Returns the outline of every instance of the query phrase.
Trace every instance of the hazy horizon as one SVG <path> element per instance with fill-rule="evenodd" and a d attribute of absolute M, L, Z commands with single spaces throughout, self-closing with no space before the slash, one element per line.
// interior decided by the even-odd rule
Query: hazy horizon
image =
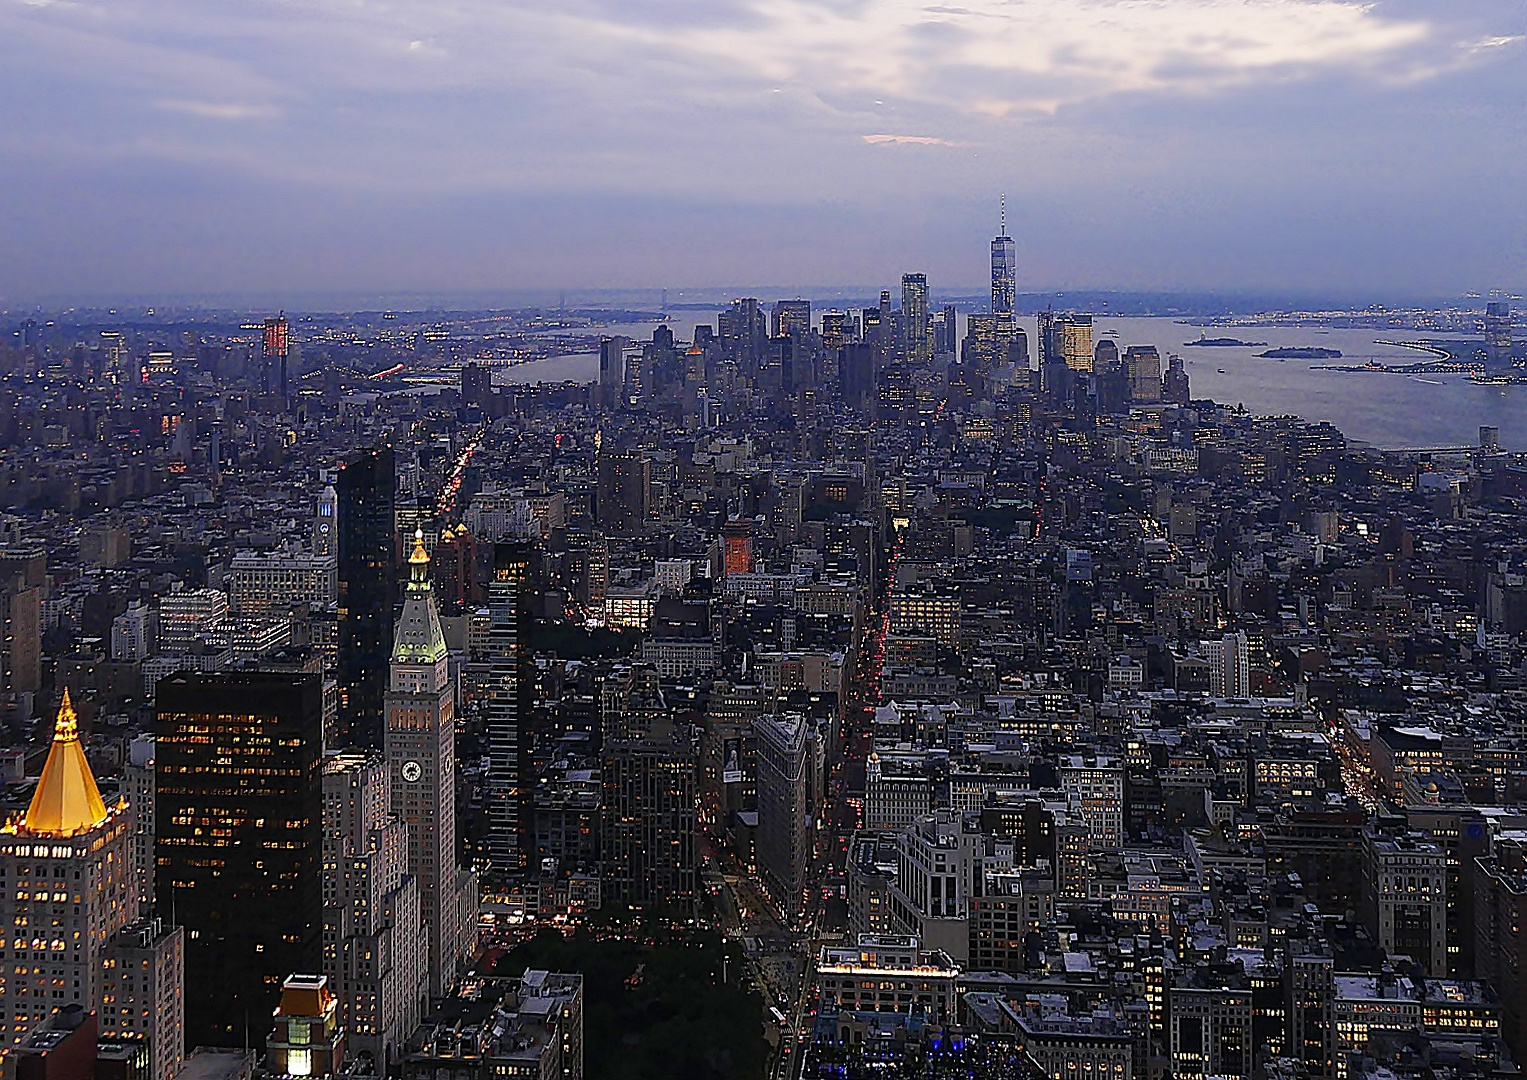
<path fill-rule="evenodd" d="M 620 314 L 624 312 L 681 315 L 687 310 L 721 309 L 737 298 L 754 297 L 767 306 L 780 299 L 808 299 L 820 310 L 873 306 L 881 289 L 891 290 L 893 306 L 900 306 L 899 279 L 882 285 L 818 286 L 772 285 L 661 287 L 617 289 L 546 289 L 461 291 L 433 293 L 404 290 L 387 293 L 352 293 L 99 296 L 71 300 L 53 296 L 31 303 L 0 305 L 0 314 L 11 317 L 115 314 L 125 317 L 193 318 L 199 315 L 246 314 L 279 310 L 302 316 L 390 311 L 402 314 L 533 310 Z M 1059 310 L 1095 310 L 1099 313 L 1198 317 L 1338 311 L 1353 312 L 1369 308 L 1444 310 L 1482 310 L 1486 300 L 1503 295 L 1519 305 L 1524 297 L 1515 293 L 1446 293 L 1406 296 L 1262 291 L 1194 290 L 1147 292 L 1101 288 L 1067 287 L 1018 293 L 1017 313 L 1031 316 L 1047 305 Z M 989 308 L 989 287 L 978 285 L 941 287 L 930 281 L 930 293 L 935 305 L 954 304 L 964 311 Z"/>

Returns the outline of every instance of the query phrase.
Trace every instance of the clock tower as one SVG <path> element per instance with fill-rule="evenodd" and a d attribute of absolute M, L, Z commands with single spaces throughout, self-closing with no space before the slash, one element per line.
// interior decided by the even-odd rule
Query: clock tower
<path fill-rule="evenodd" d="M 386 702 L 385 752 L 392 775 L 392 810 L 405 823 L 408 840 L 408 871 L 420 884 L 421 906 L 429 940 L 429 993 L 434 998 L 445 993 L 471 951 L 476 911 L 474 877 L 458 868 L 455 802 L 454 693 L 450 677 L 448 653 L 431 589 L 428 558 L 421 533 L 416 532 L 402 614 L 396 627 Z"/>

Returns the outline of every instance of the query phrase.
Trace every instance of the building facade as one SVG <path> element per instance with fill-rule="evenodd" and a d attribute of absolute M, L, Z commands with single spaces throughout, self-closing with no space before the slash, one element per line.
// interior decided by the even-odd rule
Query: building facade
<path fill-rule="evenodd" d="M 182 672 L 160 680 L 157 694 L 155 831 L 156 901 L 186 929 L 186 1030 L 192 1044 L 225 1045 L 242 1038 L 244 1016 L 265 1017 L 275 1008 L 282 978 L 295 971 L 320 971 L 322 914 L 322 799 L 323 695 L 321 675 L 313 674 Z"/>

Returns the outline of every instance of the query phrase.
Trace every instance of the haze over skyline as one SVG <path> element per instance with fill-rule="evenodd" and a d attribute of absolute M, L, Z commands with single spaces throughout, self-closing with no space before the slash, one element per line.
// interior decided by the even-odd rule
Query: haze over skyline
<path fill-rule="evenodd" d="M 998 192 L 1007 191 L 1020 291 L 1062 287 L 1419 295 L 1527 286 L 1523 129 L 1525 12 L 1506 0 L 1460 5 L 1428 0 L 1179 0 L 1175 3 L 983 0 L 956 6 L 896 0 L 578 0 L 552 7 L 524 2 L 278 4 L 244 0 L 208 7 L 181 0 L 0 0 L 0 31 L 13 46 L 0 83 L 0 304 L 95 301 L 154 295 L 258 295 L 604 289 L 756 281 L 859 285 L 922 269 L 937 289 L 979 285 Z"/>

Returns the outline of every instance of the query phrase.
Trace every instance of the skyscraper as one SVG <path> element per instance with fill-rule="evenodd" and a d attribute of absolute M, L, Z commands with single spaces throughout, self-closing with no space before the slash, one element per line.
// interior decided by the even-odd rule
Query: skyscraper
<path fill-rule="evenodd" d="M 812 312 L 811 301 L 803 299 L 776 301 L 771 316 L 771 333 L 773 337 L 789 336 L 793 333 L 806 334 L 811 330 Z"/>
<path fill-rule="evenodd" d="M 1094 356 L 1093 333 L 1093 317 L 1089 314 L 1067 314 L 1056 318 L 1061 353 L 1067 367 L 1074 371 L 1088 372 L 1092 370 Z"/>
<path fill-rule="evenodd" d="M 1008 353 L 1016 328 L 1015 295 L 1016 269 L 1015 242 L 1007 235 L 1005 194 L 1001 200 L 999 234 L 991 240 L 990 253 L 994 354 L 995 364 L 1009 361 Z"/>
<path fill-rule="evenodd" d="M 1016 273 L 1015 242 L 1007 235 L 1005 201 L 1005 194 L 1001 201 L 999 234 L 991 242 L 991 271 L 992 313 L 1000 318 L 1006 316 L 1010 324 L 1015 315 L 1015 291 Z"/>
<path fill-rule="evenodd" d="M 406 872 L 418 880 L 422 920 L 428 935 L 428 986 L 432 997 L 446 992 L 468 949 L 464 942 L 472 926 L 463 924 L 464 894 L 473 884 L 457 865 L 456 780 L 454 690 L 450 677 L 448 652 L 433 596 L 422 534 L 416 534 L 402 614 L 397 624 L 386 704 L 386 747 L 392 812 L 404 826 L 407 843 Z"/>
<path fill-rule="evenodd" d="M 0 928 L 6 930 L 6 962 L 0 965 L 0 1050 L 12 1047 L 33 1027 L 58 1009 L 73 1005 L 97 1013 L 103 1005 L 103 959 L 112 935 L 137 917 L 138 895 L 131 857 L 133 820 L 131 808 L 121 803 L 109 809 L 102 799 L 79 740 L 77 718 L 66 689 L 56 717 L 54 735 L 43 772 L 26 813 L 0 828 Z"/>
<path fill-rule="evenodd" d="M 1161 401 L 1163 388 L 1160 356 L 1156 346 L 1132 346 L 1126 348 L 1124 359 L 1129 375 L 1131 396 L 1135 402 L 1153 403 Z"/>
<path fill-rule="evenodd" d="M 761 352 L 767 336 L 767 319 L 757 298 L 741 298 L 733 301 L 729 310 L 721 312 L 718 317 L 718 334 L 724 354 L 738 363 L 739 370 L 750 379 L 756 374 L 761 360 Z"/>
<path fill-rule="evenodd" d="M 901 314 L 905 355 L 908 362 L 918 367 L 925 366 L 931 362 L 933 349 L 931 313 L 926 274 L 909 273 L 902 276 L 902 307 Z"/>
<path fill-rule="evenodd" d="M 595 501 L 596 521 L 606 533 L 619 536 L 630 536 L 640 532 L 649 513 L 651 493 L 651 464 L 639 451 L 621 453 L 601 453 L 597 463 Z"/>
<path fill-rule="evenodd" d="M 616 408 L 620 404 L 626 379 L 625 352 L 630 343 L 630 339 L 620 336 L 602 338 L 600 345 L 600 359 L 598 389 L 601 404 L 607 408 Z"/>
<path fill-rule="evenodd" d="M 429 999 L 427 935 L 421 917 L 418 879 L 408 872 L 409 840 L 404 824 L 393 811 L 394 798 L 390 767 L 379 753 L 345 752 L 324 759 L 324 972 L 338 1000 L 339 1019 L 349 1032 L 351 1051 L 369 1053 L 381 1074 L 387 1072 L 420 1019 Z"/>
<path fill-rule="evenodd" d="M 870 344 L 859 342 L 847 342 L 840 348 L 839 377 L 840 393 L 845 403 L 859 409 L 874 401 L 876 369 L 874 348 Z"/>
<path fill-rule="evenodd" d="M 339 526 L 339 673 L 340 707 L 339 739 L 342 746 L 382 747 L 383 699 L 386 691 L 395 598 L 394 550 L 395 470 L 393 450 L 387 447 L 364 452 L 341 469 L 337 486 Z"/>
<path fill-rule="evenodd" d="M 34 693 L 41 688 L 42 597 L 46 582 L 46 549 L 38 547 L 0 550 L 0 694 L 16 695 Z"/>
<path fill-rule="evenodd" d="M 1487 361 L 1491 366 L 1503 366 L 1511 363 L 1512 343 L 1512 318 L 1510 304 L 1506 301 L 1491 301 L 1487 303 L 1484 325 Z"/>
<path fill-rule="evenodd" d="M 934 317 L 933 323 L 935 355 L 944 354 L 957 354 L 959 344 L 958 331 L 958 315 L 954 305 L 945 305 Z"/>
<path fill-rule="evenodd" d="M 289 349 L 288 323 L 283 314 L 273 318 L 267 318 L 264 322 L 264 354 L 267 364 L 279 368 L 277 387 L 284 409 L 289 405 L 288 363 Z"/>
<path fill-rule="evenodd" d="M 191 1044 L 236 1045 L 246 1020 L 257 1025 L 274 1009 L 283 977 L 295 971 L 318 971 L 322 962 L 322 679 L 319 674 L 255 673 L 182 672 L 160 679 L 156 694 L 156 903 L 186 929 L 186 1031 Z"/>
<path fill-rule="evenodd" d="M 811 858 L 810 832 L 813 748 L 814 736 L 806 716 L 799 714 L 760 716 L 753 725 L 757 753 L 758 805 L 757 865 L 764 890 L 789 919 L 804 912 L 805 886 Z"/>
<path fill-rule="evenodd" d="M 1171 354 L 1168 361 L 1168 371 L 1163 375 L 1162 400 L 1174 404 L 1187 404 L 1191 398 L 1191 394 L 1189 378 L 1185 370 L 1183 358 L 1179 355 Z"/>
<path fill-rule="evenodd" d="M 697 896 L 695 831 L 696 819 L 697 750 L 688 728 L 678 728 L 664 715 L 644 734 L 612 740 L 605 748 L 603 762 L 604 808 L 603 879 L 607 900 L 648 908 L 661 907 L 679 916 L 694 914 Z"/>
<path fill-rule="evenodd" d="M 823 347 L 829 350 L 839 349 L 850 336 L 851 326 L 848 315 L 842 311 L 832 310 L 823 313 L 821 323 L 821 334 Z"/>
<path fill-rule="evenodd" d="M 524 593 L 530 570 L 531 550 L 523 544 L 503 543 L 495 544 L 493 576 L 489 584 L 489 626 L 487 650 L 490 665 L 487 716 L 489 758 L 486 791 L 489 828 L 488 847 L 493 887 L 501 887 L 526 869 L 528 858 L 528 785 L 524 782 L 528 745 L 522 729 L 522 698 L 529 686 L 524 677 L 523 643 L 529 615 Z"/>

